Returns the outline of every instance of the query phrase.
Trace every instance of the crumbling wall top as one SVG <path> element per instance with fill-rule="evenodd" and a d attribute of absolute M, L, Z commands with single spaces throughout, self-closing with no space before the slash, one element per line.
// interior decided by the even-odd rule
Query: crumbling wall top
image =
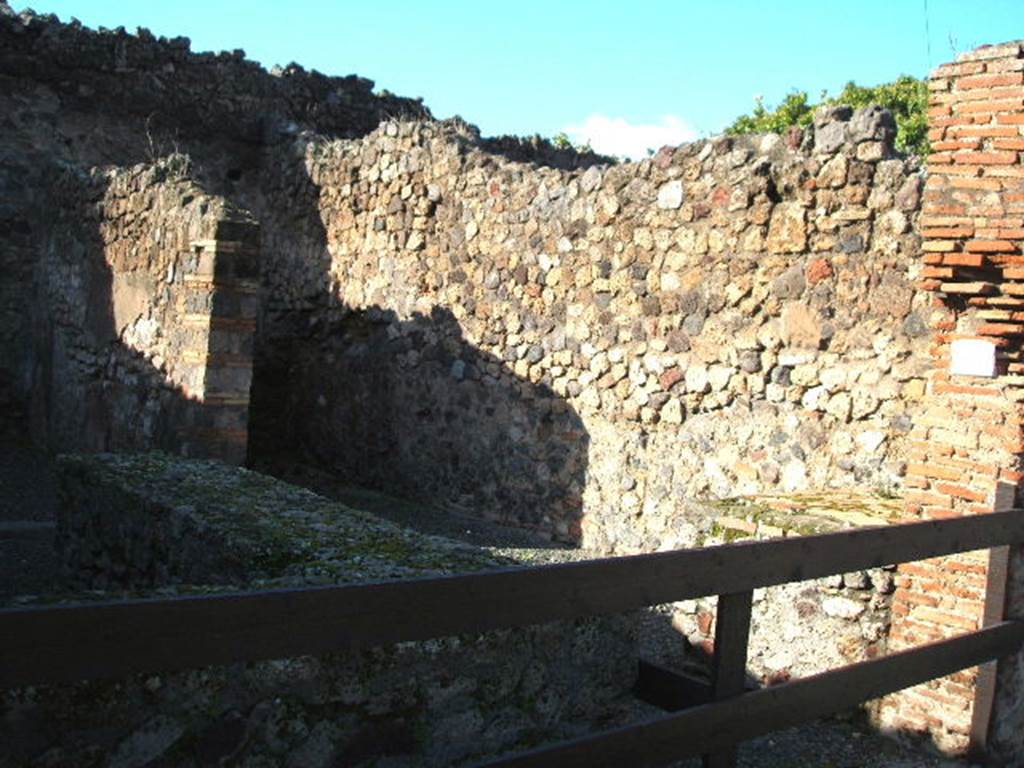
<path fill-rule="evenodd" d="M 0 0 L 0 77 L 20 78 L 24 83 L 43 83 L 59 93 L 62 101 L 77 102 L 91 110 L 115 109 L 121 115 L 172 121 L 185 134 L 202 130 L 248 140 L 258 139 L 273 120 L 297 122 L 310 129 L 330 135 L 353 136 L 371 131 L 384 117 L 402 115 L 430 118 L 429 110 L 418 100 L 374 93 L 374 81 L 357 76 L 333 77 L 293 64 L 268 70 L 246 58 L 244 51 L 193 53 L 188 38 L 159 38 L 142 27 L 133 35 L 123 28 L 91 30 L 76 20 L 64 24 L 54 15 L 40 15 L 28 11 L 18 14 Z"/>

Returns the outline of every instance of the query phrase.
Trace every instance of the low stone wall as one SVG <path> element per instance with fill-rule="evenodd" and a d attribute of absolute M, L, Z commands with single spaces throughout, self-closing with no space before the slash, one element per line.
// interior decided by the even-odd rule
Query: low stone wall
<path fill-rule="evenodd" d="M 8 691 L 0 695 L 0 767 L 27 764 L 142 766 L 159 759 L 174 765 L 230 764 L 308 766 L 448 766 L 588 731 L 635 716 L 640 705 L 629 697 L 641 642 L 651 643 L 652 615 L 643 631 L 631 616 L 569 622 L 384 647 L 363 652 L 214 667 L 185 673 L 139 676 L 124 680 Z M 62 507 L 58 538 L 71 577 L 81 585 L 107 588 L 84 599 L 117 598 L 116 586 L 131 585 L 133 595 L 199 594 L 231 588 L 274 587 L 375 580 L 475 570 L 516 563 L 510 557 L 411 531 L 265 476 L 211 462 L 182 460 L 164 454 L 67 456 L 60 461 Z"/>
<path fill-rule="evenodd" d="M 895 567 L 873 569 L 755 590 L 748 657 L 748 675 L 758 683 L 769 685 L 885 655 L 890 624 Z M 825 493 L 726 500 L 707 505 L 703 518 L 709 523 L 692 545 L 707 545 L 834 532 L 859 527 L 884 525 L 900 514 L 900 500 L 864 494 Z M 696 648 L 709 657 L 713 649 L 716 598 L 710 597 L 673 604 L 673 625 Z M 875 715 L 873 705 L 868 712 Z"/>
<path fill-rule="evenodd" d="M 511 563 L 481 549 L 438 537 L 425 536 L 265 475 L 208 461 L 192 461 L 161 453 L 67 455 L 59 457 L 60 499 L 57 542 L 67 581 L 72 585 L 91 589 L 163 587 L 173 585 L 213 585 L 334 584 L 477 570 Z"/>

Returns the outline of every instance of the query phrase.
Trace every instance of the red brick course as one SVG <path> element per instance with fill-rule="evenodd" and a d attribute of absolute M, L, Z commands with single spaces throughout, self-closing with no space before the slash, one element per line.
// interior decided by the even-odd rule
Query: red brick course
<path fill-rule="evenodd" d="M 905 513 L 908 518 L 940 518 L 993 512 L 999 483 L 1020 484 L 1024 474 L 1024 360 L 1021 350 L 1024 322 L 1024 226 L 1024 50 L 1020 43 L 983 47 L 935 70 L 930 81 L 929 137 L 932 147 L 921 217 L 923 266 L 919 288 L 935 292 L 944 315 L 933 320 L 933 370 L 920 413 L 916 415 L 907 470 Z M 888 648 L 895 651 L 980 627 L 986 586 L 987 553 L 971 553 L 899 566 Z M 940 746 L 954 753 L 967 748 L 977 670 L 969 670 L 886 698 L 881 711 L 887 725 L 929 733 Z M 950 344 L 958 339 L 989 338 L 996 346 L 997 374 L 993 379 L 949 374 Z"/>

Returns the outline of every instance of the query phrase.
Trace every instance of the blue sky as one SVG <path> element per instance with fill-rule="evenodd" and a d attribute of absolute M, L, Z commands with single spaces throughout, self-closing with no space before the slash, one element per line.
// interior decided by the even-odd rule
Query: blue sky
<path fill-rule="evenodd" d="M 823 88 L 836 93 L 848 79 L 870 86 L 904 73 L 922 76 L 931 68 L 976 45 L 1024 38 L 1024 0 L 723 0 L 659 2 L 591 0 L 587 2 L 452 0 L 364 0 L 360 2 L 315 2 L 311 0 L 36 0 L 35 11 L 57 13 L 64 21 L 74 16 L 90 26 L 147 27 L 156 34 L 189 36 L 194 50 L 245 49 L 249 57 L 268 66 L 294 61 L 329 74 L 357 74 L 374 80 L 378 87 L 405 96 L 421 96 L 438 118 L 457 114 L 480 126 L 485 135 L 568 132 L 575 140 L 591 140 L 597 149 L 621 155 L 642 155 L 645 148 L 718 132 L 737 115 L 750 110 L 758 93 L 771 105 L 795 87 L 817 96 Z M 27 6 L 14 0 L 15 10 Z"/>

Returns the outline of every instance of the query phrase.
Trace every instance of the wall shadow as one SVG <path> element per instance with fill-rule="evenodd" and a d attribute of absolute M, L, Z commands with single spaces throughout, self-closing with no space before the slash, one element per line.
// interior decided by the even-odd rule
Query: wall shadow
<path fill-rule="evenodd" d="M 296 464 L 307 464 L 347 484 L 370 488 L 455 512 L 536 531 L 565 543 L 579 544 L 589 438 L 579 414 L 545 383 L 516 376 L 510 363 L 480 350 L 466 338 L 452 309 L 437 305 L 428 312 L 401 316 L 387 306 L 349 307 L 338 296 L 343 290 L 332 276 L 326 213 L 321 206 L 322 191 L 289 135 L 268 146 L 261 171 L 238 190 L 238 199 L 259 218 L 267 268 L 288 274 L 290 284 L 280 287 L 280 275 L 265 275 L 262 311 L 256 349 L 250 415 L 250 463 L 275 475 L 296 478 Z M 291 180 L 283 200 L 274 181 L 279 174 Z M 290 291 L 292 297 L 275 295 L 276 290 Z"/>
<path fill-rule="evenodd" d="M 356 311 L 335 307 L 334 320 L 319 325 L 317 332 L 258 358 L 253 387 L 251 461 L 284 471 L 289 460 L 306 462 L 349 482 L 503 523 L 550 533 L 559 540 L 578 543 L 589 438 L 579 415 L 548 386 L 518 378 L 504 362 L 467 342 L 453 313 L 442 306 L 402 321 L 393 311 L 378 308 Z"/>
<path fill-rule="evenodd" d="M 32 316 L 32 386 L 27 418 L 30 434 L 51 451 L 119 451 L 156 450 L 203 455 L 196 435 L 225 427 L 223 408 L 208 405 L 169 378 L 167 369 L 121 338 L 116 317 L 115 277 L 95 210 L 105 198 L 110 185 L 106 177 L 54 171 L 51 180 L 55 194 L 47 223 L 38 222 L 40 256 L 37 265 Z M 222 297 L 213 294 L 210 309 L 216 314 Z M 162 287 L 171 292 L 183 290 L 180 283 Z M 180 277 L 184 265 L 175 262 L 175 270 Z M 164 328 L 164 334 L 177 330 Z"/>
<path fill-rule="evenodd" d="M 385 307 L 349 308 L 337 298 L 318 184 L 313 181 L 291 131 L 269 131 L 259 153 L 249 144 L 216 143 L 225 153 L 215 163 L 199 146 L 191 177 L 204 189 L 254 213 L 261 226 L 265 270 L 282 268 L 279 260 L 299 262 L 305 283 L 294 287 L 301 297 L 275 295 L 274 282 L 264 274 L 250 408 L 250 464 L 282 476 L 300 461 L 345 482 L 405 496 L 421 503 L 533 531 L 563 543 L 579 544 L 589 438 L 579 415 L 545 383 L 517 377 L 509 363 L 479 350 L 467 340 L 453 312 L 445 307 L 404 318 Z M 32 228 L 40 251 L 32 309 L 31 431 L 54 450 L 181 450 L 180 428 L 216 428 L 224 413 L 193 399 L 141 354 L 120 340 L 114 317 L 113 280 L 98 219 L 84 214 L 106 194 L 102 181 L 54 166 L 48 219 L 33 217 Z M 62 293 L 62 275 L 46 274 L 56 262 L 77 272 L 78 296 Z M 305 193 L 281 200 L 274 179 L 282 172 Z M 139 147 L 125 142 L 123 164 L 141 160 Z M 185 134 L 181 151 L 190 151 L 197 140 Z M 61 314 L 76 301 L 83 303 L 68 318 Z M 86 151 L 78 160 L 86 165 L 96 159 Z M 57 295 L 64 306 L 47 305 Z"/>

